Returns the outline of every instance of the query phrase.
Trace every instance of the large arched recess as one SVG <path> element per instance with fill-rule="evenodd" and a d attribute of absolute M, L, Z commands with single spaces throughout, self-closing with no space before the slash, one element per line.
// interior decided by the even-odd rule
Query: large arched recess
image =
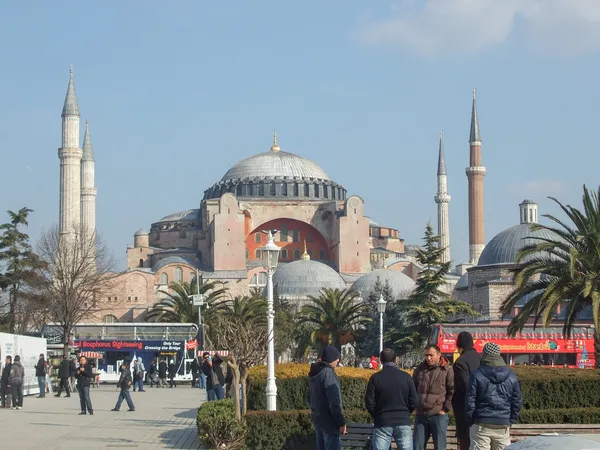
<path fill-rule="evenodd" d="M 300 221 L 292 219 L 281 218 L 272 220 L 265 223 L 254 229 L 246 238 L 246 253 L 249 260 L 261 259 L 259 249 L 266 244 L 266 236 L 261 230 L 278 230 L 275 236 L 275 242 L 281 248 L 280 257 L 280 261 L 287 262 L 293 261 L 299 259 L 304 252 L 305 240 L 306 242 L 307 251 L 313 260 L 329 261 L 330 257 L 330 253 L 326 240 L 318 230 L 310 224 Z"/>

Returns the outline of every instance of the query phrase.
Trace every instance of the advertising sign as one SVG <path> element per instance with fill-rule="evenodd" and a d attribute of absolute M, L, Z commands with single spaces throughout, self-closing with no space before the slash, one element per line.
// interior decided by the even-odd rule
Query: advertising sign
<path fill-rule="evenodd" d="M 510 338 L 502 339 L 480 339 L 474 336 L 474 347 L 480 353 L 487 342 L 494 342 L 498 344 L 502 353 L 577 353 L 585 351 L 593 351 L 593 344 L 590 339 L 577 340 L 553 339 L 514 339 Z M 454 353 L 456 350 L 456 337 L 451 335 L 444 334 L 440 341 L 440 348 L 443 353 Z"/>
<path fill-rule="evenodd" d="M 107 340 L 80 340 L 73 342 L 75 346 L 82 350 L 113 351 L 138 351 L 161 352 L 178 352 L 184 349 L 184 341 L 143 341 Z"/>
<path fill-rule="evenodd" d="M 41 354 L 47 355 L 47 344 L 44 338 L 17 335 L 6 333 L 0 333 L 0 369 L 4 367 L 4 360 L 6 356 L 20 356 L 21 363 L 25 371 L 25 377 L 23 387 L 23 394 L 28 395 L 39 394 L 39 389 L 35 372 L 35 367 Z"/>

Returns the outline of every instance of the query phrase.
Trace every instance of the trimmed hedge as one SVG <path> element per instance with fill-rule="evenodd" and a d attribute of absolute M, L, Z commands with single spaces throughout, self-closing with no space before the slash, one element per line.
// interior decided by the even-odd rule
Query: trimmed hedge
<path fill-rule="evenodd" d="M 258 411 L 248 412 L 245 418 L 248 429 L 246 440 L 247 450 L 309 450 L 314 449 L 315 437 L 311 421 L 310 411 L 302 410 L 300 411 L 280 411 L 276 412 Z M 570 408 L 568 409 L 540 410 L 523 410 L 520 419 L 520 423 L 525 424 L 591 424 L 600 423 L 600 408 Z M 346 410 L 345 415 L 348 423 L 372 423 L 372 420 L 366 411 L 358 410 Z M 454 417 L 450 413 L 450 424 L 454 426 Z"/>
<path fill-rule="evenodd" d="M 600 380 L 600 372 L 595 370 L 575 369 L 546 368 L 527 366 L 518 366 L 514 368 L 519 379 L 524 401 L 523 409 L 554 409 L 568 406 L 572 408 L 586 408 L 600 405 L 600 391 L 597 387 Z M 278 393 L 278 411 L 307 409 L 308 377 L 309 365 L 291 364 L 276 365 L 276 373 Z M 340 379 L 344 408 L 349 409 L 364 409 L 364 397 L 367 383 L 373 371 L 367 369 L 341 368 L 336 370 Z M 248 390 L 248 410 L 266 410 L 266 366 L 258 366 L 251 370 L 251 384 Z"/>
<path fill-rule="evenodd" d="M 196 422 L 200 440 L 208 449 L 221 449 L 240 450 L 244 448 L 244 444 L 247 433 L 247 428 L 246 423 L 237 421 L 235 415 L 234 402 L 230 398 L 225 400 L 206 402 L 202 404 L 198 410 Z"/>

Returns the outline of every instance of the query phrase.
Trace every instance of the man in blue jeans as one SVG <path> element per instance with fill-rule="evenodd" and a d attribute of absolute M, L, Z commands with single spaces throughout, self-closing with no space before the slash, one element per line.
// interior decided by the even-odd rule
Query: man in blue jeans
<path fill-rule="evenodd" d="M 310 382 L 310 402 L 313 425 L 315 429 L 317 442 L 317 450 L 341 450 L 340 434 L 346 434 L 346 424 L 343 411 L 339 380 L 334 370 L 340 360 L 340 353 L 334 346 L 328 346 L 323 349 L 319 363 L 312 364 L 309 372 Z"/>
<path fill-rule="evenodd" d="M 366 408 L 374 420 L 374 425 L 372 439 L 372 450 L 389 450 L 392 439 L 394 439 L 399 450 L 413 450 L 413 444 L 410 415 L 418 407 L 418 397 L 413 380 L 408 373 L 397 369 L 395 362 L 396 356 L 392 349 L 386 348 L 380 354 L 380 362 L 383 369 L 372 375 L 367 386 L 365 401 Z"/>
<path fill-rule="evenodd" d="M 448 360 L 442 357 L 439 347 L 435 345 L 428 345 L 425 349 L 425 360 L 415 370 L 413 377 L 419 398 L 419 405 L 416 411 L 413 439 L 414 443 L 414 450 L 425 450 L 429 437 L 433 437 L 434 450 L 446 450 L 447 444 L 448 413 L 452 408 L 452 400 L 454 392 L 454 371 Z"/>

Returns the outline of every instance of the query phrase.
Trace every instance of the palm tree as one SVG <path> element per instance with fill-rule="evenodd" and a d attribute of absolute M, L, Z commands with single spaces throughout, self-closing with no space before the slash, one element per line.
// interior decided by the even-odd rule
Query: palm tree
<path fill-rule="evenodd" d="M 221 309 L 221 315 L 225 318 L 236 318 L 246 323 L 253 322 L 258 326 L 262 326 L 266 325 L 267 301 L 262 297 L 235 296 L 237 297 L 223 302 Z"/>
<path fill-rule="evenodd" d="M 306 324 L 311 327 L 313 341 L 319 341 L 325 344 L 330 344 L 341 350 L 341 343 L 352 342 L 357 334 L 370 320 L 368 306 L 359 301 L 359 293 L 353 290 L 328 289 L 324 288 L 318 297 L 310 296 L 309 299 L 311 303 L 303 306 L 301 310 L 298 325 Z"/>
<path fill-rule="evenodd" d="M 537 224 L 532 225 L 532 230 L 547 230 L 556 238 L 540 237 L 529 237 L 536 242 L 522 247 L 517 257 L 517 266 L 513 271 L 515 288 L 502 305 L 502 312 L 509 315 L 521 299 L 526 296 L 529 300 L 512 320 L 508 328 L 509 334 L 514 335 L 523 329 L 528 319 L 533 317 L 535 326 L 541 321 L 544 327 L 548 326 L 556 316 L 557 308 L 562 305 L 567 308 L 562 332 L 568 336 L 579 314 L 586 308 L 592 308 L 597 354 L 600 341 L 600 253 L 600 188 L 596 191 L 590 191 L 584 185 L 583 200 L 583 211 L 550 197 L 561 209 L 569 219 L 570 224 L 552 215 L 543 215 L 557 226 L 548 226 Z"/>

